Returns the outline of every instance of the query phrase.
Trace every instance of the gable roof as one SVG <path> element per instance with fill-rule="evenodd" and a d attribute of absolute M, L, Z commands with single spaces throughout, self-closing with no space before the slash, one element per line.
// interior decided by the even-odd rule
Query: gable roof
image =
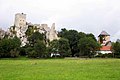
<path fill-rule="evenodd" d="M 102 46 L 100 49 L 100 51 L 111 51 L 111 48 L 113 47 L 109 46 Z"/>
<path fill-rule="evenodd" d="M 106 31 L 102 31 L 99 36 L 102 36 L 100 35 L 105 36 L 110 36 Z"/>

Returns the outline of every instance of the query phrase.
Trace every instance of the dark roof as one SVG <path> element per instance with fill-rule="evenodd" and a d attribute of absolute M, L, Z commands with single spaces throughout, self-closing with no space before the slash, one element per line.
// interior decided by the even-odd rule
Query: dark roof
<path fill-rule="evenodd" d="M 106 31 L 102 31 L 99 36 L 110 36 Z"/>

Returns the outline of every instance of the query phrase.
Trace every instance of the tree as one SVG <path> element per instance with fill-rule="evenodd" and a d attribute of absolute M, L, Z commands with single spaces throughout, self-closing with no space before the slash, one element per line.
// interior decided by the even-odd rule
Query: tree
<path fill-rule="evenodd" d="M 28 47 L 27 50 L 28 57 L 35 58 L 42 58 L 46 57 L 47 53 L 46 50 L 46 46 L 43 41 L 38 40 L 33 47 Z"/>
<path fill-rule="evenodd" d="M 13 39 L 11 39 L 5 38 L 0 41 L 0 56 L 3 57 L 15 57 L 19 56 L 18 48 L 20 47 L 21 43 L 20 39 L 15 36 Z"/>
<path fill-rule="evenodd" d="M 35 43 L 39 40 L 44 40 L 44 36 L 43 38 L 44 34 L 42 34 L 37 31 L 35 32 L 29 37 L 28 38 L 29 44 L 30 46 L 34 46 Z"/>
<path fill-rule="evenodd" d="M 72 54 L 71 55 L 73 56 L 77 53 L 79 52 L 78 46 L 79 38 L 79 33 L 75 30 L 69 30 L 69 31 L 65 29 L 61 29 L 63 30 L 59 33 L 62 33 L 60 34 L 62 38 L 64 38 L 68 39 L 70 46 L 70 47 Z"/>
<path fill-rule="evenodd" d="M 28 37 L 31 36 L 34 32 L 34 26 L 30 25 L 29 24 L 28 28 L 25 33 L 27 37 L 28 35 Z"/>
<path fill-rule="evenodd" d="M 44 39 L 44 34 L 42 34 L 37 31 L 35 32 L 28 37 L 29 44 L 27 44 L 27 51 L 26 51 L 28 55 L 28 57 L 37 58 L 45 57 L 46 55 L 46 45 Z"/>
<path fill-rule="evenodd" d="M 9 29 L 12 34 L 16 35 L 15 26 L 16 25 L 12 26 L 9 28 Z"/>
<path fill-rule="evenodd" d="M 0 57 L 5 57 L 10 56 L 8 52 L 10 52 L 9 46 L 10 44 L 10 40 L 6 38 L 5 38 L 1 40 L 0 41 Z"/>
<path fill-rule="evenodd" d="M 49 53 L 53 53 L 55 56 L 55 58 L 57 53 L 58 55 L 59 44 L 58 40 L 54 40 L 50 42 L 49 47 Z"/>
<path fill-rule="evenodd" d="M 90 37 L 94 40 L 97 41 L 95 37 L 91 32 L 90 34 L 86 34 L 86 37 Z"/>
<path fill-rule="evenodd" d="M 10 55 L 12 58 L 17 57 L 19 56 L 19 52 L 16 48 L 11 50 L 10 51 Z"/>
<path fill-rule="evenodd" d="M 29 46 L 27 46 L 25 51 L 28 57 L 32 57 L 35 58 L 34 55 L 34 51 L 33 47 Z"/>
<path fill-rule="evenodd" d="M 19 48 L 19 55 L 22 56 L 26 56 L 26 52 L 27 54 L 26 49 L 27 49 L 26 45 Z"/>
<path fill-rule="evenodd" d="M 46 46 L 44 42 L 39 40 L 38 40 L 36 44 L 35 42 L 34 49 L 36 53 L 36 57 L 42 57 L 42 58 L 46 56 Z"/>
<path fill-rule="evenodd" d="M 95 56 L 95 51 L 100 48 L 100 44 L 97 43 L 99 42 L 97 42 L 92 38 L 90 37 L 86 37 L 81 39 L 80 38 L 79 43 L 80 54 L 81 56 L 85 56 L 92 57 L 94 54 Z"/>
<path fill-rule="evenodd" d="M 71 54 L 71 50 L 69 45 L 69 41 L 67 39 L 63 38 L 62 38 L 58 40 L 53 40 L 50 44 L 51 51 L 49 52 L 56 54 L 58 54 L 59 53 L 61 57 L 65 57 L 70 55 Z"/>
<path fill-rule="evenodd" d="M 58 36 L 60 37 L 64 37 L 65 35 L 65 34 L 69 31 L 65 29 L 67 28 L 63 28 L 63 30 L 62 28 L 60 32 L 58 32 Z"/>
<path fill-rule="evenodd" d="M 63 57 L 66 57 L 70 55 L 71 53 L 70 44 L 69 46 L 69 41 L 67 39 L 63 38 L 62 38 L 58 40 L 59 44 L 59 46 L 58 50 L 59 54 Z"/>
<path fill-rule="evenodd" d="M 19 48 L 21 44 L 21 43 L 20 39 L 16 36 L 12 39 L 14 44 L 14 48 L 17 47 L 15 48 Z"/>
<path fill-rule="evenodd" d="M 79 39 L 86 37 L 86 34 L 83 32 L 79 32 Z"/>
<path fill-rule="evenodd" d="M 120 57 L 120 43 L 118 42 L 116 42 L 112 44 L 113 51 L 114 55 L 114 57 Z"/>

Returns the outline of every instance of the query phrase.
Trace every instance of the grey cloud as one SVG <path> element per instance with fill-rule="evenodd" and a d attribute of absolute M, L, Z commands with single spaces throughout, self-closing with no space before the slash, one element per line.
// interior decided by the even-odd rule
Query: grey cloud
<path fill-rule="evenodd" d="M 55 22 L 57 30 L 60 30 L 60 28 L 65 28 L 63 27 L 70 29 L 75 29 L 79 31 L 83 31 L 87 33 L 94 33 L 96 37 L 97 37 L 102 30 L 106 30 L 111 36 L 111 40 L 114 41 L 118 38 L 120 38 L 120 29 L 119 31 L 120 19 L 120 0 L 0 0 L 0 11 L 1 9 L 0 18 L 0 27 L 4 28 L 5 29 L 14 24 L 14 14 L 20 12 L 26 13 L 27 15 L 27 20 L 28 22 L 39 23 L 44 23 L 46 22 L 50 24 L 50 23 Z"/>

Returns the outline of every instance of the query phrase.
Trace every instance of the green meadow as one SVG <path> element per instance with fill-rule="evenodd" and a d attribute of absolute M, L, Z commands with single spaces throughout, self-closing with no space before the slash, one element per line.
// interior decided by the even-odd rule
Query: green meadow
<path fill-rule="evenodd" d="M 1 59 L 0 62 L 0 80 L 120 80 L 120 59 L 87 59 L 14 59 L 16 60 L 10 59 Z"/>

